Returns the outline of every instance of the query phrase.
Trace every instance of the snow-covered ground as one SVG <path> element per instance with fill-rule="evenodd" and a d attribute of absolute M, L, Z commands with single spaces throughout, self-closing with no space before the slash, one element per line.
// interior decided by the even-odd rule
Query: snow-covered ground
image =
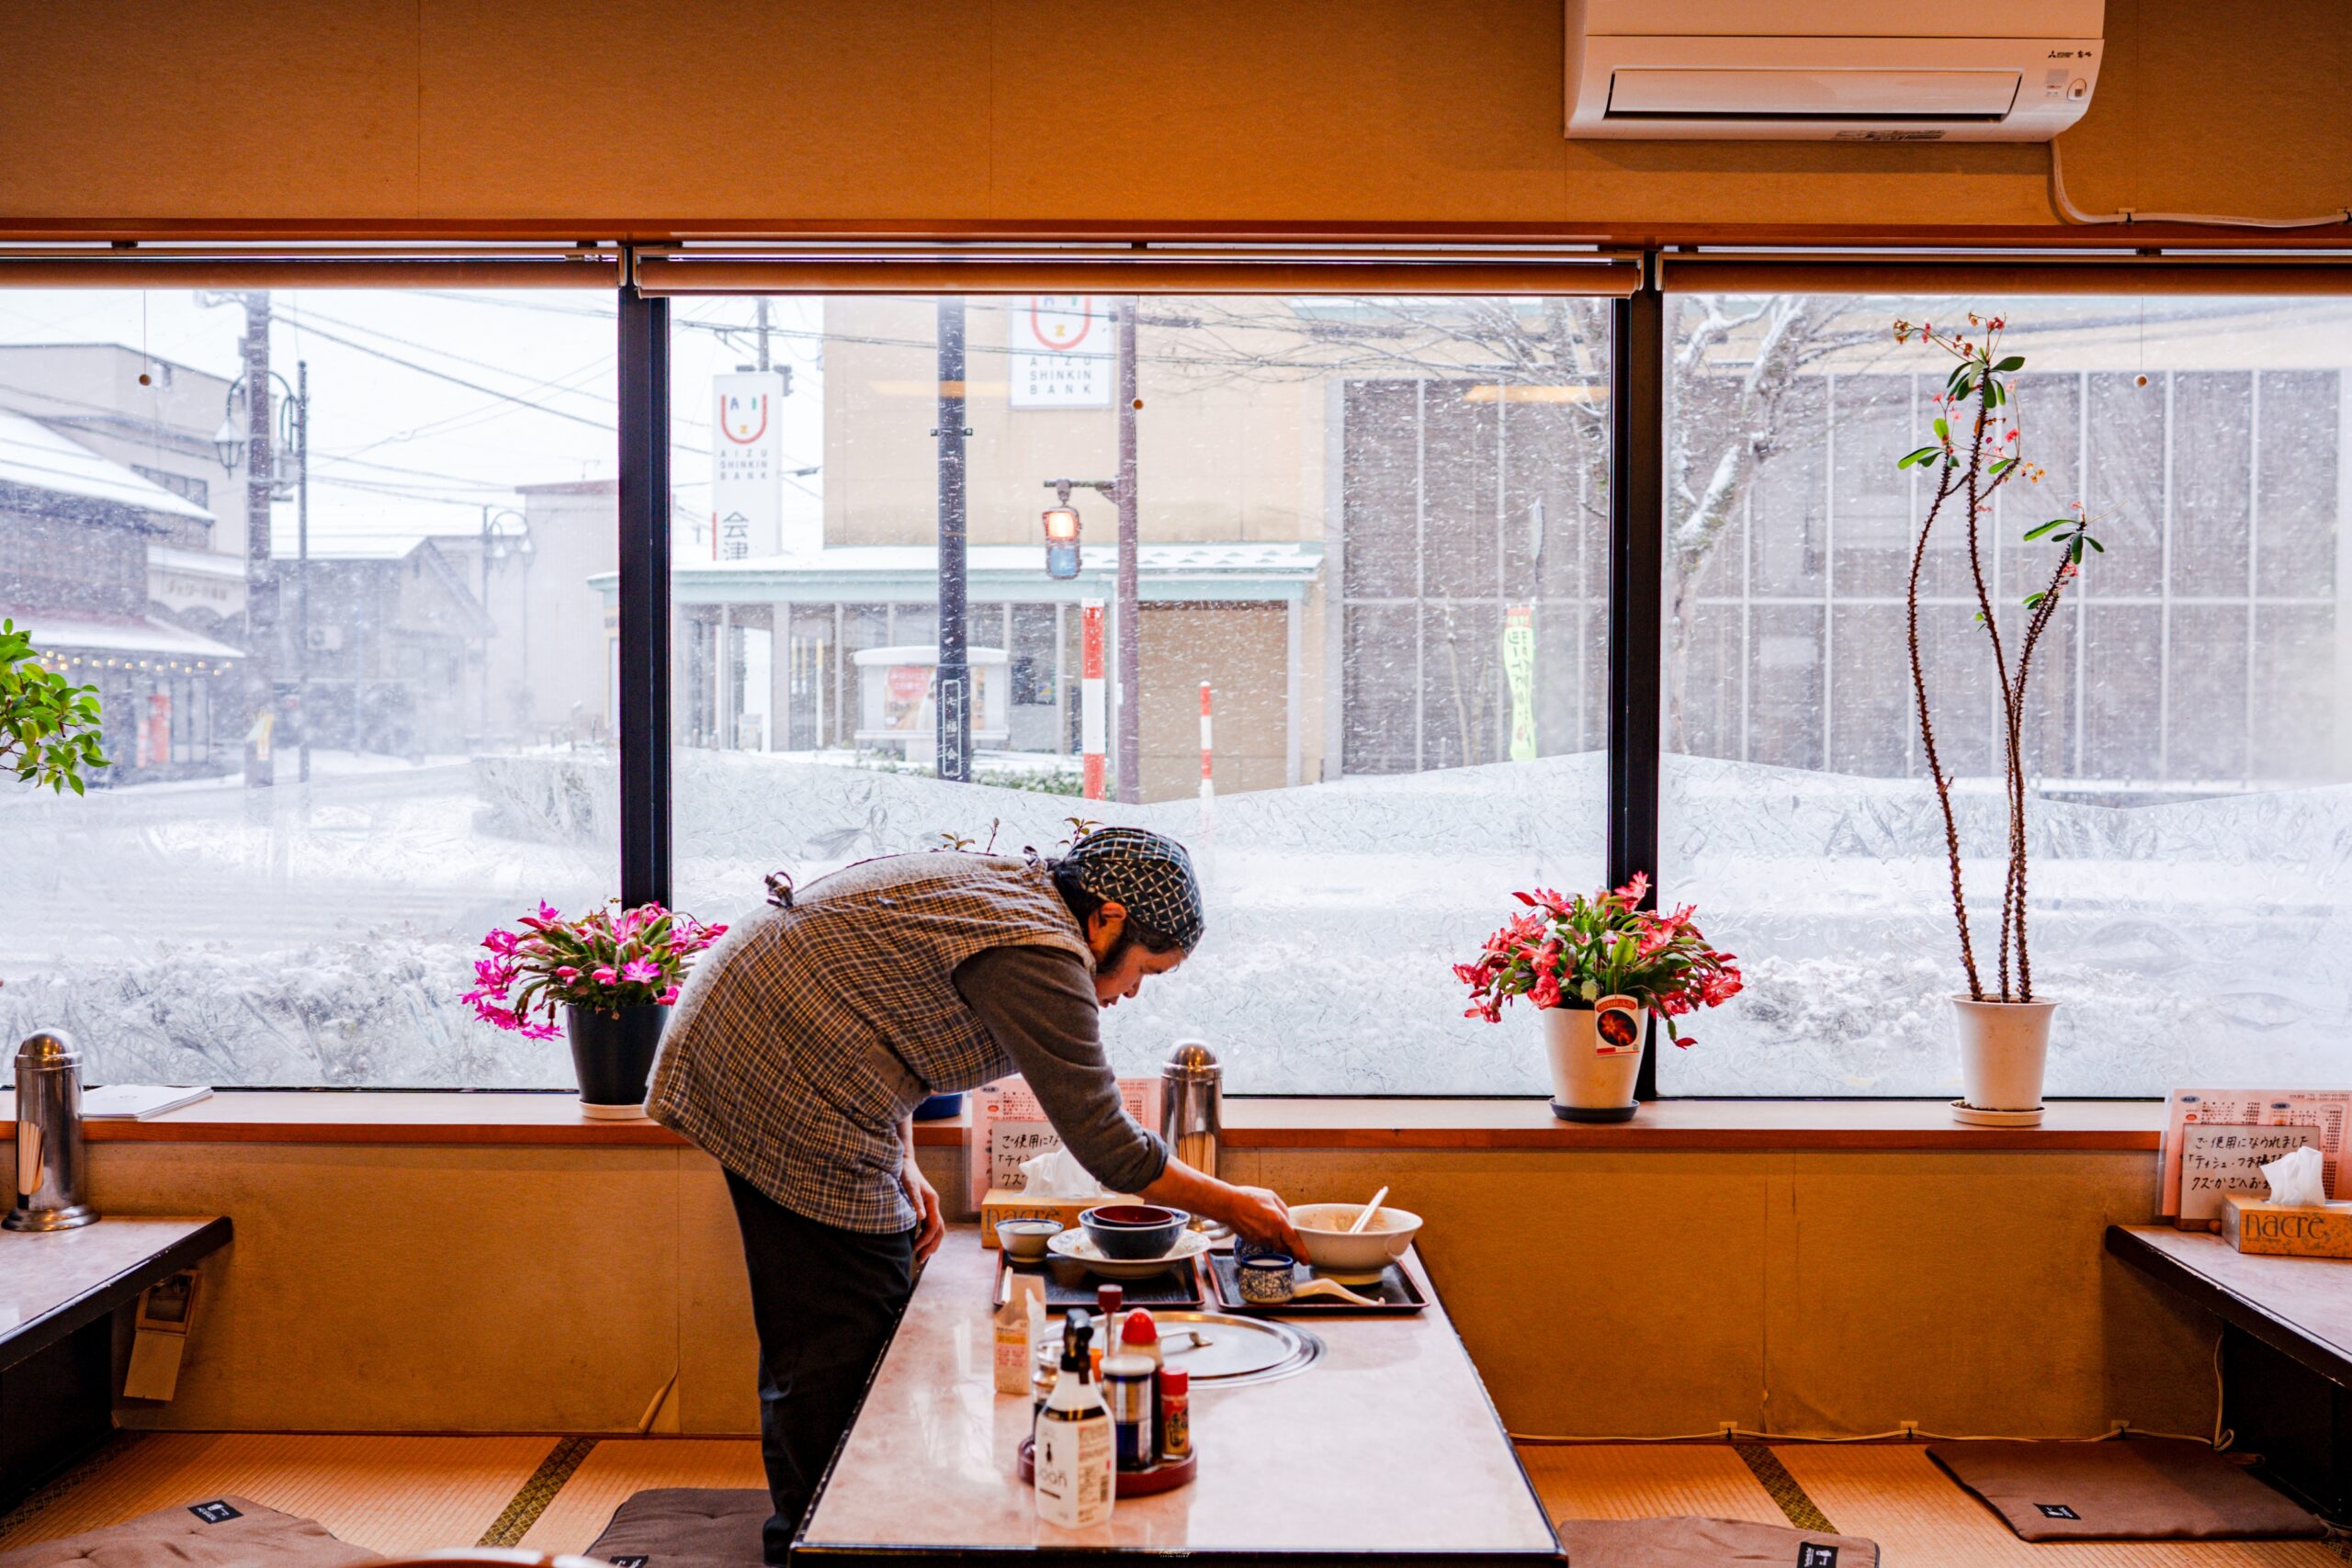
<path fill-rule="evenodd" d="M 365 770 L 316 765 L 311 784 L 249 793 L 233 783 L 66 798 L 0 795 L 0 1041 L 45 1026 L 71 1029 L 93 1060 L 92 1077 L 259 1084 L 550 1085 L 570 1081 L 564 1049 L 492 1032 L 458 1003 L 481 933 L 543 897 L 572 909 L 609 896 L 616 883 L 616 772 L 610 753 L 551 751 Z M 756 908 L 769 870 L 808 880 L 855 858 L 933 847 L 942 835 L 1049 851 L 1075 814 L 1160 829 L 1193 844 L 1209 883 L 1210 935 L 1193 961 L 1106 1016 L 1106 1035 L 1124 1071 L 1151 1071 L 1176 1037 L 1209 1039 L 1243 1092 L 1521 1093 L 1545 1087 L 1534 1016 L 1469 1021 L 1449 968 L 1508 913 L 1517 886 L 1590 886 L 1601 874 L 1603 769 L 1597 754 L 1228 796 L 1206 821 L 1196 801 L 1127 807 L 767 755 L 684 751 L 676 756 L 676 902 L 707 919 L 731 920 Z M 2352 852 L 2352 789 L 2321 789 L 2120 809 L 2043 803 L 2035 809 L 2037 988 L 2064 999 L 2051 1083 L 2057 1093 L 2149 1093 L 2185 1081 L 2340 1082 L 2346 1069 L 2346 856 Z M 1692 1021 L 1701 1045 L 1667 1062 L 1668 1090 L 1700 1093 L 1942 1093 L 1955 1090 L 1947 1006 L 1959 969 L 1942 897 L 1941 830 L 1922 786 L 1677 758 L 1668 767 L 1663 887 L 1745 962 L 1750 988 L 1729 1008 Z M 1971 801 L 1973 845 L 1996 843 L 1995 801 Z M 1971 861 L 1972 888 L 1992 891 L 1991 863 Z"/>

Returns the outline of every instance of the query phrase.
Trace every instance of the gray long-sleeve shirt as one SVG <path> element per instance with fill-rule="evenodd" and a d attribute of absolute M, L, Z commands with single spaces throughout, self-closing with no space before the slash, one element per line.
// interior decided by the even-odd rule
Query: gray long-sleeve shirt
<path fill-rule="evenodd" d="M 966 960 L 953 971 L 953 985 L 1020 1070 L 1069 1152 L 1111 1191 L 1135 1194 L 1161 1176 L 1170 1150 L 1158 1135 L 1141 1126 L 1125 1109 L 1099 1033 L 1099 1006 L 1087 965 L 1067 950 L 1037 945 L 989 947 Z"/>

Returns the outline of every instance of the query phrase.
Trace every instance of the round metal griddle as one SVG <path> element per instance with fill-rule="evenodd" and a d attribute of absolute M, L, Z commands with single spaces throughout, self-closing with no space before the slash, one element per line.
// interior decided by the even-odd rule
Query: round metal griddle
<path fill-rule="evenodd" d="M 1304 1371 L 1325 1353 L 1325 1343 L 1315 1334 L 1281 1320 L 1247 1317 L 1215 1312 L 1170 1311 L 1154 1313 L 1165 1365 L 1186 1371 L 1194 1388 L 1224 1388 L 1273 1381 Z"/>

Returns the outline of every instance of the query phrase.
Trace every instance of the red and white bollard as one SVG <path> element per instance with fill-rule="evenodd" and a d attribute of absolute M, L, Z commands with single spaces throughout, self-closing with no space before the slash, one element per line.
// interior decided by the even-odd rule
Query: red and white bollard
<path fill-rule="evenodd" d="M 1098 800 L 1105 799 L 1105 754 L 1106 734 L 1104 659 L 1104 605 L 1102 600 L 1082 601 L 1081 724 L 1084 799 Z"/>
<path fill-rule="evenodd" d="M 1200 797 L 1205 804 L 1214 798 L 1213 768 L 1212 686 L 1204 681 L 1200 687 L 1200 738 L 1201 754 Z"/>

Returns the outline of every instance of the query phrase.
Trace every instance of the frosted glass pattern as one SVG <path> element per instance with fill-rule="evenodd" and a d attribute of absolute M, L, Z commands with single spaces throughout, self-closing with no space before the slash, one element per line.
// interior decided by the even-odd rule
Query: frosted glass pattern
<path fill-rule="evenodd" d="M 1176 1038 L 1207 1039 L 1227 1066 L 1228 1089 L 1250 1093 L 1540 1093 L 1549 1087 L 1536 1018 L 1522 1009 L 1498 1026 L 1463 1018 L 1462 988 L 1450 971 L 1512 909 L 1510 890 L 1532 885 L 1583 886 L 1598 882 L 1604 769 L 1597 753 L 1220 797 L 1206 824 L 1194 800 L 1126 807 L 764 756 L 681 752 L 676 781 L 679 903 L 707 919 L 733 920 L 761 906 L 765 873 L 784 868 L 800 882 L 874 854 L 929 850 L 946 832 L 1001 849 L 1053 851 L 1072 815 L 1167 832 L 1192 847 L 1206 885 L 1208 936 L 1182 967 L 1103 1015 L 1105 1039 L 1122 1072 L 1155 1072 Z M 571 785 L 551 784 L 537 794 L 571 795 Z"/>

